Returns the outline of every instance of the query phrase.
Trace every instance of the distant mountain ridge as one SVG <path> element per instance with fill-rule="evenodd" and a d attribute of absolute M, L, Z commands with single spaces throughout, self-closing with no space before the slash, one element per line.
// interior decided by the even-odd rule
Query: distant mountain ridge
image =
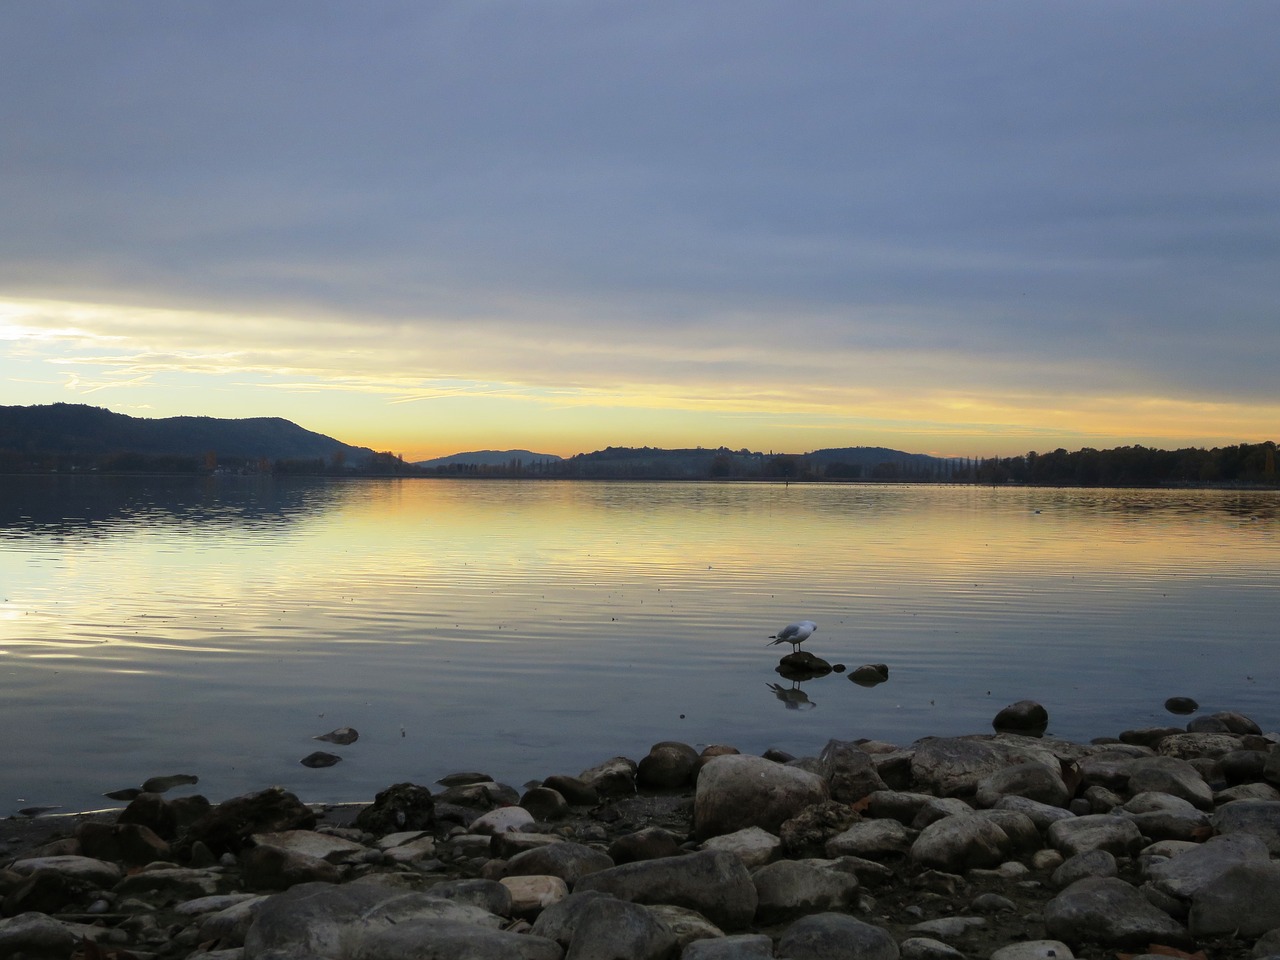
<path fill-rule="evenodd" d="M 105 457 L 126 454 L 156 457 L 214 457 L 241 460 L 316 460 L 362 463 L 376 456 L 372 449 L 351 445 L 305 429 L 283 418 L 224 419 L 198 416 L 183 416 L 155 419 L 137 418 L 90 405 L 59 403 L 41 406 L 0 406 L 0 449 L 12 455 Z"/>
<path fill-rule="evenodd" d="M 432 469 L 457 465 L 474 465 L 484 467 L 500 467 L 509 465 L 515 460 L 527 465 L 534 463 L 552 463 L 562 461 L 562 457 L 553 454 L 537 453 L 521 449 L 514 450 L 485 450 L 459 453 L 417 462 L 413 465 L 427 469 Z"/>

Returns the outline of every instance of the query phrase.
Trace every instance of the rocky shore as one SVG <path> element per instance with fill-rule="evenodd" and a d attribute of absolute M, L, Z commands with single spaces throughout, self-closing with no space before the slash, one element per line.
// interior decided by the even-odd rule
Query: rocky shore
<path fill-rule="evenodd" d="M 142 793 L 115 815 L 0 824 L 0 958 L 7 960 L 407 960 L 517 958 L 524 960 L 844 960 L 1072 959 L 1154 954 L 1219 958 L 1280 957 L 1280 738 L 1234 712 L 1197 717 L 1184 727 L 1137 729 L 1084 745 L 1042 736 L 1044 708 L 1024 701 L 1001 711 L 992 734 L 925 739 L 910 745 L 831 740 L 818 757 L 748 756 L 722 745 L 698 751 L 680 742 L 657 743 L 638 761 L 619 756 L 575 775 L 558 774 L 521 791 L 478 773 L 458 773 L 434 785 L 394 784 L 368 805 L 316 808 L 274 788 L 214 805 L 200 797 Z"/>

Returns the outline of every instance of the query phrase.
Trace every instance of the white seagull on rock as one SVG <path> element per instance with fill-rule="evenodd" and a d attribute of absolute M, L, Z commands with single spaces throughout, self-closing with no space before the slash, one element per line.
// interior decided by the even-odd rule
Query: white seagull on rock
<path fill-rule="evenodd" d="M 799 652 L 799 646 L 817 630 L 817 624 L 810 620 L 803 620 L 788 625 L 770 638 L 770 645 L 775 645 L 783 643 L 790 643 L 793 647 L 793 653 Z"/>

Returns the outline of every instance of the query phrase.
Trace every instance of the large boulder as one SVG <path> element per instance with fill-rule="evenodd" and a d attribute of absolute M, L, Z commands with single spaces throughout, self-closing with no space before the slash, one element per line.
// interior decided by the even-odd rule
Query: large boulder
<path fill-rule="evenodd" d="M 648 754 L 640 760 L 637 769 L 637 780 L 642 786 L 661 789 L 679 788 L 692 782 L 697 772 L 699 764 L 699 753 L 687 744 L 675 741 L 663 741 L 652 746 Z"/>
<path fill-rule="evenodd" d="M 829 787 L 822 777 L 801 769 L 750 755 L 721 755 L 710 760 L 701 768 L 695 794 L 694 833 L 700 840 L 754 826 L 776 834 L 784 823 L 809 806 L 829 800 Z"/>
<path fill-rule="evenodd" d="M 751 874 L 758 896 L 756 923 L 772 924 L 814 913 L 845 910 L 854 904 L 860 884 L 851 866 L 838 860 L 781 860 L 758 869 Z"/>
<path fill-rule="evenodd" d="M 980 781 L 1009 765 L 1008 752 L 1000 746 L 987 740 L 967 738 L 932 738 L 921 741 L 917 746 L 911 760 L 912 778 L 918 789 L 924 789 L 939 796 L 969 796 L 974 794 Z"/>
<path fill-rule="evenodd" d="M 1117 878 L 1087 878 L 1078 881 L 1061 892 L 1045 906 L 1043 915 L 1047 936 L 1074 945 L 1093 943 L 1108 947 L 1145 947 L 1152 942 L 1179 946 L 1191 945 L 1187 931 L 1168 914 L 1151 904 L 1137 889 Z"/>
<path fill-rule="evenodd" d="M 1011 851 L 1012 845 L 1004 831 L 991 820 L 972 814 L 947 817 L 932 823 L 923 830 L 912 845 L 910 855 L 914 863 L 951 873 L 963 873 L 969 869 L 994 867 L 1001 863 Z"/>
<path fill-rule="evenodd" d="M 1066 807 L 1072 795 L 1062 778 L 1060 767 L 1033 761 L 1005 767 L 983 778 L 977 783 L 975 800 L 979 807 L 993 807 L 1005 796 L 1019 796 L 1057 807 Z"/>
<path fill-rule="evenodd" d="M 777 944 L 777 956 L 795 960 L 899 960 L 900 954 L 898 946 L 891 934 L 884 929 L 864 922 L 842 913 L 822 913 L 808 916 L 797 921 L 785 930 Z"/>
<path fill-rule="evenodd" d="M 1280 856 L 1280 803 L 1256 800 L 1243 800 L 1223 804 L 1211 818 L 1211 823 L 1219 834 L 1247 833 L 1258 837 L 1265 842 L 1272 856 Z"/>
<path fill-rule="evenodd" d="M 1188 920 L 1191 931 L 1195 936 L 1210 936 L 1228 934 L 1238 937 L 1258 937 L 1270 930 L 1280 927 L 1280 861 L 1251 860 L 1233 866 L 1218 876 L 1215 881 L 1194 893 Z"/>
<path fill-rule="evenodd" d="M 422 920 L 463 924 L 476 931 L 501 928 L 505 920 L 482 909 L 414 892 L 406 892 L 376 883 L 306 883 L 270 897 L 260 905 L 244 941 L 244 960 L 315 960 L 344 957 L 353 949 L 355 940 L 372 935 L 385 928 Z"/>
<path fill-rule="evenodd" d="M 198 840 L 216 855 L 240 852 L 253 844 L 253 834 L 313 829 L 317 821 L 316 814 L 293 794 L 278 787 L 230 799 L 216 806 L 190 826 L 183 842 L 187 849 Z"/>
<path fill-rule="evenodd" d="M 871 757 L 855 743 L 830 739 L 819 756 L 819 772 L 828 782 L 832 799 L 844 803 L 855 803 L 875 791 L 886 789 L 886 785 L 877 772 Z"/>
<path fill-rule="evenodd" d="M 749 925 L 756 911 L 758 897 L 750 876 L 740 860 L 732 854 L 713 851 L 704 851 L 695 854 L 631 863 L 592 873 L 580 879 L 573 887 L 573 892 L 600 891 L 619 898 L 642 904 L 669 904 L 695 910 L 723 929 L 730 931 L 743 929 Z"/>

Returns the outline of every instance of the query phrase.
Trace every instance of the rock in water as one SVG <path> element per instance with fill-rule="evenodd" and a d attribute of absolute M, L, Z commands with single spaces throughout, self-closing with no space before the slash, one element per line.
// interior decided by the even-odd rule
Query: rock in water
<path fill-rule="evenodd" d="M 311 738 L 320 741 L 333 743 L 339 745 L 348 745 L 355 742 L 358 738 L 359 734 L 354 728 L 348 727 L 340 727 L 328 733 Z"/>
<path fill-rule="evenodd" d="M 340 762 L 341 757 L 321 751 L 316 751 L 303 758 L 300 762 L 302 765 L 313 768 L 321 768 L 328 767 Z"/>
<path fill-rule="evenodd" d="M 150 777 L 142 784 L 142 791 L 150 793 L 164 793 L 176 786 L 196 784 L 199 780 L 198 776 L 185 774 Z"/>

